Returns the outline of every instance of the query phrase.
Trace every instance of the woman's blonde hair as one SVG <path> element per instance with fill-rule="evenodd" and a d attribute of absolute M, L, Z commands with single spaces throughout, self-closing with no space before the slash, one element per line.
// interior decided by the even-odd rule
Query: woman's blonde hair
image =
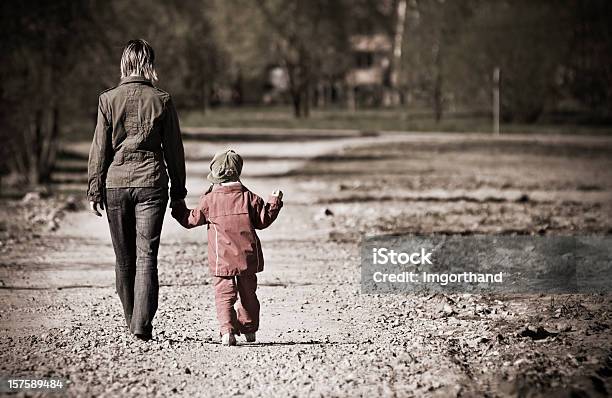
<path fill-rule="evenodd" d="M 125 78 L 135 73 L 137 75 L 142 76 L 152 81 L 157 81 L 158 79 L 155 69 L 154 60 L 155 62 L 155 52 L 149 43 L 143 39 L 138 39 L 134 40 L 130 40 L 125 47 L 122 55 L 120 67 L 121 73 L 121 78 Z"/>

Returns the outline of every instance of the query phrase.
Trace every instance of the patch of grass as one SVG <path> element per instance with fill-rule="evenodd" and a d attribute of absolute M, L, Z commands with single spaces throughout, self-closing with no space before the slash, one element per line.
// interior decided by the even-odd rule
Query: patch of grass
<path fill-rule="evenodd" d="M 297 119 L 293 115 L 290 107 L 274 106 L 276 107 L 260 107 L 220 108 L 209 110 L 205 113 L 201 111 L 179 111 L 182 125 L 188 127 L 251 128 L 326 129 L 347 129 L 365 131 L 409 131 L 432 132 L 492 132 L 492 123 L 490 117 L 480 112 L 466 111 L 447 113 L 440 122 L 436 122 L 431 111 L 427 109 L 358 109 L 354 111 L 335 108 L 322 110 L 313 108 L 310 117 Z M 612 126 L 597 126 L 566 124 L 551 124 L 537 123 L 535 124 L 501 124 L 502 133 L 522 133 L 595 134 L 599 135 L 612 133 Z"/>
<path fill-rule="evenodd" d="M 488 133 L 492 131 L 492 121 L 486 113 L 470 111 L 448 112 L 438 124 L 429 109 L 401 109 L 395 108 L 346 110 L 342 108 L 313 109 L 309 118 L 295 119 L 290 106 L 246 107 L 224 107 L 207 110 L 206 114 L 198 110 L 179 110 L 181 125 L 187 127 L 252 128 L 319 129 L 329 130 L 338 129 L 346 129 L 364 131 L 406 131 L 429 132 L 481 132 Z M 612 126 L 540 123 L 534 124 L 501 124 L 502 133 L 574 134 L 603 135 L 612 134 Z M 95 126 L 91 120 L 85 121 L 74 120 L 62 127 L 62 139 L 73 141 L 91 141 Z"/>

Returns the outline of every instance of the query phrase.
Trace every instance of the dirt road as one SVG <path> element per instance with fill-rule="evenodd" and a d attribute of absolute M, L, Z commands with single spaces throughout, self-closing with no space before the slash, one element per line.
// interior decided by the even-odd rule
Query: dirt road
<path fill-rule="evenodd" d="M 113 255 L 106 222 L 83 211 L 67 214 L 59 229 L 3 253 L 0 268 L 0 317 L 2 356 L 1 373 L 6 375 L 63 377 L 70 380 L 69 396 L 159 395 L 226 396 L 402 396 L 547 395 L 580 391 L 593 396 L 610 393 L 612 365 L 612 307 L 610 295 L 584 296 L 360 295 L 359 240 L 363 234 L 396 232 L 417 233 L 470 233 L 608 234 L 612 233 L 612 139 L 592 137 L 512 137 L 496 139 L 478 135 L 447 134 L 364 136 L 349 131 L 330 138 L 306 133 L 293 137 L 258 134 L 225 136 L 220 140 L 213 134 L 196 130 L 187 132 L 188 206 L 196 203 L 211 153 L 223 147 L 233 147 L 245 156 L 244 184 L 263 195 L 278 187 L 285 191 L 285 206 L 277 223 L 261 234 L 268 269 L 260 275 L 261 326 L 257 343 L 228 348 L 219 345 L 206 260 L 205 229 L 185 231 L 167 215 L 160 252 L 160 305 L 152 343 L 137 342 L 127 334 L 114 288 Z M 519 336 L 527 323 L 554 333 L 540 340 Z M 86 142 L 69 147 L 77 154 L 87 150 Z"/>

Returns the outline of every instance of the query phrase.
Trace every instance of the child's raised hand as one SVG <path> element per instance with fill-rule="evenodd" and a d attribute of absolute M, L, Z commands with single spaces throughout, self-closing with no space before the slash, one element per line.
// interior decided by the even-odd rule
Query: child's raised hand
<path fill-rule="evenodd" d="M 281 190 L 277 189 L 272 193 L 272 196 L 278 197 L 279 200 L 282 200 L 283 196 L 283 192 Z"/>

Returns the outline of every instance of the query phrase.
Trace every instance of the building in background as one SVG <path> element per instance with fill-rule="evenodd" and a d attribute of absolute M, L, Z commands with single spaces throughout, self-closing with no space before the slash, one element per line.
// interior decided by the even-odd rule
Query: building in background
<path fill-rule="evenodd" d="M 383 104 L 384 97 L 390 86 L 390 79 L 392 48 L 392 41 L 387 35 L 380 33 L 369 35 L 355 35 L 350 38 L 351 56 L 350 66 L 346 75 L 320 81 L 316 86 L 312 97 L 314 105 L 321 106 L 345 102 L 349 108 L 354 108 L 358 105 L 363 106 L 375 106 Z M 286 95 L 289 88 L 288 73 L 284 68 L 278 65 L 272 65 L 267 68 L 265 89 L 261 99 L 264 104 L 272 104 L 285 103 L 289 100 Z"/>
<path fill-rule="evenodd" d="M 390 72 L 392 49 L 392 44 L 391 40 L 387 35 L 379 33 L 371 35 L 355 35 L 351 37 L 350 42 L 353 58 L 353 66 L 348 72 L 346 77 L 347 93 L 347 100 L 349 107 L 354 108 L 356 104 L 368 106 L 379 105 L 383 102 L 385 91 L 390 86 Z"/>

